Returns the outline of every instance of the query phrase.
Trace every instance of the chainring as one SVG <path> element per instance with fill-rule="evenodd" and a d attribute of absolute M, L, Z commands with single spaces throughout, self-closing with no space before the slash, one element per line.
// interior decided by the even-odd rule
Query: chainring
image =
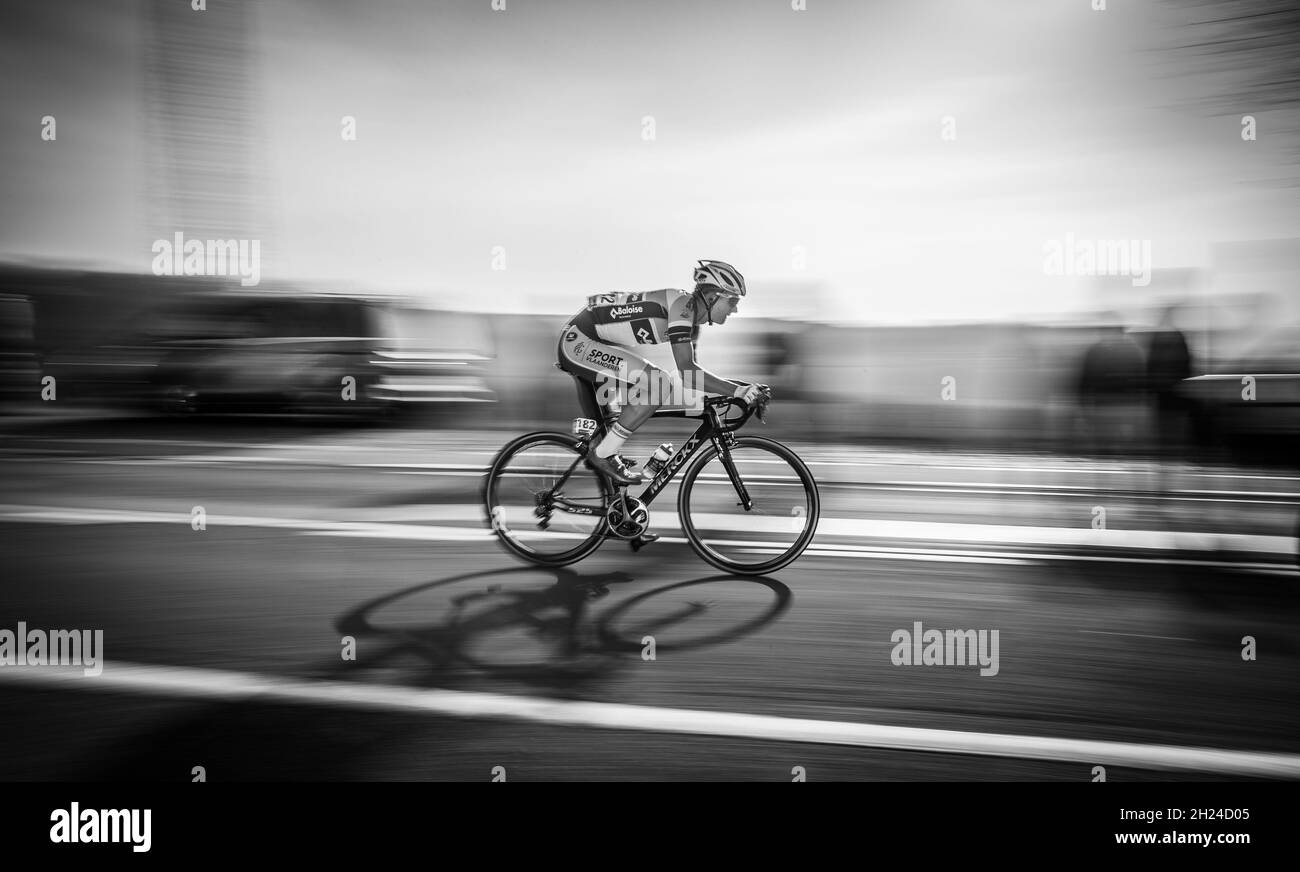
<path fill-rule="evenodd" d="M 633 539 L 642 535 L 648 530 L 650 522 L 648 508 L 642 500 L 633 496 L 623 496 L 612 501 L 607 509 L 606 519 L 612 535 L 625 539 Z"/>

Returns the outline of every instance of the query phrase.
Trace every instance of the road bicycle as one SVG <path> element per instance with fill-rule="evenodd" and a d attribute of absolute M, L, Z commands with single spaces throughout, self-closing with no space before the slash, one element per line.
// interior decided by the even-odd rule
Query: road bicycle
<path fill-rule="evenodd" d="M 507 550 L 530 564 L 561 567 L 587 557 L 609 539 L 627 540 L 639 551 L 639 537 L 651 527 L 650 505 L 680 472 L 676 522 L 685 539 L 703 560 L 729 573 L 758 576 L 777 571 L 798 558 L 813 539 L 821 511 L 817 485 L 807 465 L 788 446 L 767 437 L 735 435 L 756 414 L 761 422 L 772 393 L 765 385 L 753 405 L 732 397 L 706 398 L 698 410 L 660 409 L 653 417 L 699 417 L 700 425 L 635 496 L 584 464 L 587 451 L 603 436 L 613 417 L 597 403 L 595 387 L 575 377 L 584 416 L 574 420 L 572 434 L 549 431 L 525 434 L 511 441 L 495 456 L 484 482 L 483 495 L 488 524 Z M 655 526 L 665 533 L 671 521 Z M 665 534 L 660 543 L 675 541 Z"/>

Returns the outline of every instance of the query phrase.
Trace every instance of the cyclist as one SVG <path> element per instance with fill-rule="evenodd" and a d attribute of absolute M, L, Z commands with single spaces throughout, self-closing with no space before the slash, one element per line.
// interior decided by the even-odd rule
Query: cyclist
<path fill-rule="evenodd" d="M 587 455 L 588 465 L 620 485 L 638 485 L 645 479 L 619 452 L 628 438 L 668 400 L 695 408 L 702 400 L 698 392 L 734 396 L 752 404 L 761 394 L 758 385 L 725 380 L 698 366 L 694 352 L 702 324 L 724 324 L 746 293 L 744 278 L 733 266 L 717 260 L 700 260 L 694 271 L 694 290 L 664 289 L 640 293 L 607 293 L 590 296 L 585 307 L 572 318 L 561 333 L 557 354 L 560 368 L 600 387 L 598 396 L 612 386 L 633 389 L 615 422 Z M 671 385 L 670 391 L 644 390 L 646 385 Z M 647 533 L 646 542 L 658 538 Z"/>

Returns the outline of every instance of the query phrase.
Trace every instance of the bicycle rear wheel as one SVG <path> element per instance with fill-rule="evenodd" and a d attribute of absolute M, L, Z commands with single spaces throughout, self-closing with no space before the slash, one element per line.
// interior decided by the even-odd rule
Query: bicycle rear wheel
<path fill-rule="evenodd" d="M 685 473 L 679 493 L 678 509 L 684 534 L 698 554 L 709 563 L 728 572 L 747 575 L 769 574 L 787 565 L 803 553 L 814 536 L 820 513 L 819 493 L 811 472 L 797 455 L 781 443 L 761 437 L 738 437 L 727 458 L 712 445 L 701 452 Z M 742 506 L 738 484 L 752 501 L 749 510 Z"/>
<path fill-rule="evenodd" d="M 561 433 L 533 433 L 520 437 L 504 447 L 493 461 L 485 481 L 484 502 L 488 522 L 502 544 L 515 555 L 534 564 L 559 567 L 581 559 L 600 547 L 605 535 L 605 486 L 601 478 L 583 463 L 579 439 Z"/>

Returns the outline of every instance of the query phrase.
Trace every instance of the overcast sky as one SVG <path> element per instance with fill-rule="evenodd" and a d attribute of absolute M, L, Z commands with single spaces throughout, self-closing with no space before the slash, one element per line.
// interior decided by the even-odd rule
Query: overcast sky
<path fill-rule="evenodd" d="M 448 305 L 567 311 L 588 293 L 687 285 L 695 258 L 728 259 L 752 281 L 751 311 L 875 321 L 964 319 L 1052 312 L 1080 305 L 1076 282 L 1043 276 L 1044 242 L 1062 238 L 1150 239 L 1154 266 L 1202 265 L 1214 240 L 1300 236 L 1295 191 L 1258 183 L 1280 173 L 1283 148 L 1260 115 L 1261 140 L 1242 143 L 1239 117 L 1202 117 L 1173 107 L 1205 85 L 1194 65 L 1172 65 L 1152 50 L 1180 32 L 1174 5 L 1118 3 L 1096 13 L 1088 0 L 913 0 L 904 4 L 809 0 L 803 12 L 783 0 L 507 1 L 506 12 L 492 12 L 491 2 L 264 0 L 250 35 L 256 66 L 252 172 L 266 181 L 259 207 L 267 277 L 320 280 L 347 287 L 418 292 Z M 0 255 L 148 271 L 158 215 L 148 195 L 151 171 L 142 3 L 108 0 L 28 1 L 0 33 L 3 102 Z M 44 115 L 57 116 L 57 142 L 39 138 Z M 357 141 L 342 140 L 340 118 L 355 116 Z M 941 139 L 943 116 L 955 120 L 956 140 Z M 506 270 L 492 270 L 495 245 L 503 247 Z M 790 282 L 822 286 L 816 299 Z M 646 142 L 644 117 L 653 117 L 655 139 Z"/>

